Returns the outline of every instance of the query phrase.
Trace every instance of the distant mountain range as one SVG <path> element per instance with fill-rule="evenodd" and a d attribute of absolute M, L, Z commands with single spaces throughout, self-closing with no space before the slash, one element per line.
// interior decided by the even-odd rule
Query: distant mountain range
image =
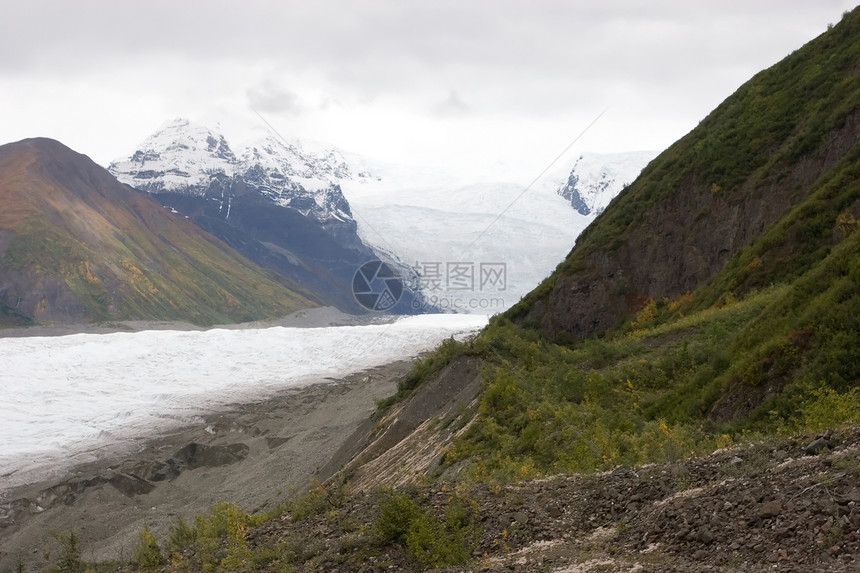
<path fill-rule="evenodd" d="M 632 183 L 651 160 L 657 156 L 657 152 L 649 151 L 637 151 L 618 153 L 583 153 L 577 159 L 565 183 L 558 189 L 558 193 L 570 202 L 571 206 L 579 213 L 585 216 L 598 215 L 603 212 L 613 198 L 619 194 L 624 187 Z"/>
<path fill-rule="evenodd" d="M 143 142 L 130 157 L 116 160 L 107 169 L 121 181 L 139 190 L 155 195 L 173 193 L 209 198 L 216 201 L 227 220 L 234 196 L 229 187 L 223 189 L 223 196 L 211 196 L 212 181 L 241 180 L 273 204 L 297 210 L 337 235 L 342 235 L 336 229 L 342 227 L 354 230 L 355 226 L 349 207 L 338 185 L 344 179 L 363 179 L 371 176 L 366 172 L 356 173 L 335 149 L 319 154 L 304 151 L 298 144 L 290 144 L 271 134 L 260 141 L 234 152 L 221 134 L 185 119 L 177 119 L 165 124 Z"/>
<path fill-rule="evenodd" d="M 353 296 L 352 282 L 358 269 L 365 263 L 380 258 L 358 235 L 356 221 L 340 186 L 343 181 L 355 182 L 370 179 L 370 173 L 354 169 L 336 150 L 312 153 L 272 135 L 256 143 L 234 151 L 223 136 L 210 128 L 178 118 L 162 126 L 127 157 L 114 161 L 108 169 L 119 181 L 151 195 L 173 212 L 190 219 L 260 265 L 287 277 L 310 290 L 323 302 L 351 312 L 366 311 Z M 413 313 L 411 290 L 407 290 L 391 312 Z"/>
<path fill-rule="evenodd" d="M 168 212 L 156 201 L 119 183 L 112 175 L 86 157 L 51 139 L 37 138 L 0 146 L 0 287 L 0 325 L 23 325 L 38 321 L 79 322 L 137 319 L 180 320 L 201 324 L 237 322 L 277 316 L 317 304 L 309 291 L 282 277 L 263 270 L 196 225 Z"/>
<path fill-rule="evenodd" d="M 553 270 L 569 252 L 579 234 L 628 183 L 634 180 L 656 153 L 647 151 L 611 154 L 582 153 L 574 162 L 545 177 L 527 190 L 524 185 L 485 177 L 481 179 L 463 179 L 434 168 L 373 165 L 370 169 L 374 176 L 361 180 L 342 180 L 340 184 L 359 222 L 358 232 L 366 244 L 373 245 L 377 251 L 385 251 L 417 269 L 426 299 L 466 312 L 498 312 L 514 304 Z M 484 271 L 497 263 L 505 272 L 504 288 L 483 288 L 479 275 L 483 264 Z M 448 273 L 462 269 L 473 270 L 478 280 L 465 286 Z"/>
<path fill-rule="evenodd" d="M 107 170 L 121 183 L 152 198 L 179 221 L 186 219 L 204 231 L 197 234 L 224 250 L 227 257 L 246 256 L 254 274 L 266 274 L 254 264 L 276 274 L 268 277 L 302 295 L 284 309 L 318 303 L 335 306 L 347 312 L 367 312 L 365 296 L 355 297 L 357 271 L 367 262 L 382 259 L 402 275 L 405 287 L 399 301 L 387 311 L 395 313 L 450 311 L 497 312 L 509 307 L 550 272 L 571 247 L 577 235 L 646 164 L 654 153 L 581 154 L 566 180 L 547 181 L 522 198 L 520 186 L 508 183 L 478 183 L 449 180 L 437 170 L 383 166 L 367 168 L 368 162 L 332 150 L 312 152 L 273 135 L 236 149 L 216 130 L 179 118 L 160 127 L 128 156 L 113 161 Z M 1 287 L 5 322 L 110 320 L 120 318 L 179 318 L 202 324 L 272 316 L 266 311 L 242 313 L 202 308 L 213 301 L 180 309 L 179 296 L 171 296 L 170 308 L 151 308 L 124 300 L 121 305 L 83 278 L 70 278 L 70 266 L 55 252 L 52 271 L 35 273 L 49 282 L 38 286 L 16 275 L 30 262 L 26 255 L 7 268 Z M 16 157 L 28 150 L 34 163 L 55 162 L 46 171 L 95 170 L 70 149 L 58 155 L 59 142 L 31 140 L 14 147 Z M 118 260 L 116 254 L 102 253 L 82 234 L 86 226 L 68 230 L 61 243 L 96 249 L 86 255 L 66 253 L 73 260 Z M 70 223 L 41 204 L 32 214 L 37 221 L 58 220 L 60 229 Z M 119 274 L 107 280 L 115 293 L 123 292 L 128 278 Z M 22 247 L 21 228 L 0 230 L 0 238 L 18 236 L 13 246 Z M 159 256 L 147 254 L 134 268 L 156 261 L 154 270 L 165 270 Z M 116 234 L 136 243 L 148 240 L 122 228 Z M 29 171 L 20 180 L 24 188 L 41 185 Z M 82 185 L 71 190 L 81 200 L 94 190 Z M 69 181 L 57 175 L 51 185 L 65 186 Z M 567 212 L 557 206 L 565 199 L 575 208 Z M 121 204 L 136 196 L 126 187 Z M 101 185 L 108 186 L 109 173 L 100 173 Z M 40 247 L 31 241 L 26 248 L 38 254 Z M 14 205 L 9 188 L 4 206 Z M 375 290 L 362 279 L 360 289 Z M 102 199 L 89 202 L 100 210 Z M 186 285 L 189 293 L 203 287 Z M 347 196 L 359 207 L 356 214 Z M 243 305 L 256 297 L 249 293 Z"/>

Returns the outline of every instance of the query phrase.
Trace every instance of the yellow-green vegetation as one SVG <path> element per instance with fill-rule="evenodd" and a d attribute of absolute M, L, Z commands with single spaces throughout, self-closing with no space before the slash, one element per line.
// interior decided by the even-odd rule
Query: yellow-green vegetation
<path fill-rule="evenodd" d="M 482 355 L 485 385 L 476 422 L 447 449 L 444 460 L 447 464 L 465 463 L 469 478 L 507 481 L 559 472 L 601 470 L 621 465 L 665 461 L 709 452 L 754 434 L 816 430 L 860 419 L 860 404 L 850 382 L 860 378 L 854 352 L 860 343 L 860 325 L 856 322 L 835 330 L 824 324 L 804 321 L 807 317 L 859 316 L 860 298 L 856 295 L 838 305 L 824 289 L 817 304 L 797 298 L 796 285 L 778 285 L 733 301 L 688 314 L 672 309 L 672 301 L 654 304 L 645 326 L 641 314 L 606 336 L 570 346 L 548 341 L 539 331 L 514 324 L 504 316 L 496 317 L 487 329 L 469 344 L 469 353 Z M 795 300 L 804 309 L 785 308 L 786 300 Z"/>
<path fill-rule="evenodd" d="M 144 527 L 139 533 L 139 539 L 133 550 L 132 560 L 140 570 L 154 570 L 164 563 L 164 557 L 154 534 L 150 531 L 148 527 Z"/>
<path fill-rule="evenodd" d="M 329 486 L 315 485 L 304 494 L 287 500 L 268 513 L 249 515 L 234 504 L 223 503 L 211 507 L 208 513 L 196 517 L 192 525 L 180 517 L 170 525 L 167 538 L 160 542 L 147 526 L 141 530 L 129 563 L 109 565 L 115 570 L 153 571 L 167 568 L 172 571 L 256 571 L 260 570 L 289 571 L 331 563 L 358 567 L 370 556 L 384 563 L 386 552 L 394 551 L 400 562 L 409 562 L 414 570 L 464 564 L 469 561 L 481 534 L 478 506 L 465 491 L 441 491 L 430 504 L 427 492 L 386 490 L 367 494 L 363 501 L 348 497 L 347 484 L 340 482 Z M 84 571 L 76 536 L 60 538 L 65 547 L 57 567 L 58 571 Z M 274 526 L 278 533 L 269 538 L 248 540 L 248 532 L 255 527 L 269 522 L 288 523 L 282 527 Z M 349 501 L 363 510 L 354 517 L 343 508 Z M 317 537 L 320 531 L 327 532 L 328 540 Z"/>
<path fill-rule="evenodd" d="M 435 515 L 425 504 L 406 493 L 388 491 L 379 499 L 377 516 L 374 522 L 374 530 L 383 542 L 393 542 L 402 544 L 416 561 L 424 566 L 441 567 L 467 563 L 480 536 L 479 519 L 477 504 L 465 497 L 452 495 L 444 509 L 444 513 L 441 518 Z"/>
<path fill-rule="evenodd" d="M 211 507 L 208 513 L 196 517 L 193 526 L 181 517 L 170 525 L 168 537 L 163 542 L 164 550 L 153 533 L 145 526 L 139 533 L 139 539 L 133 550 L 131 564 L 135 569 L 143 571 L 156 570 L 168 564 L 173 571 L 227 571 L 252 570 L 253 554 L 245 538 L 250 527 L 265 521 L 265 516 L 251 516 L 234 504 L 222 503 Z"/>

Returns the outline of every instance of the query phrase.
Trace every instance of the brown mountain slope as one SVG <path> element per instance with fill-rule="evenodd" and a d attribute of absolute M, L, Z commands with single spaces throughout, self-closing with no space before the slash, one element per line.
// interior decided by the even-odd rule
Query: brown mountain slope
<path fill-rule="evenodd" d="M 73 322 L 135 319 L 182 320 L 198 324 L 226 323 L 278 316 L 315 304 L 306 295 L 297 293 L 289 283 L 266 272 L 196 226 L 173 215 L 147 195 L 130 190 L 88 158 L 51 139 L 37 138 L 0 146 L 0 324 L 26 324 L 35 321 Z"/>

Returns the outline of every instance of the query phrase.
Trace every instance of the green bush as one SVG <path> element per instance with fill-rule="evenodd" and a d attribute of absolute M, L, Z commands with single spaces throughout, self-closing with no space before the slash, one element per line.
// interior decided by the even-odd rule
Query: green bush
<path fill-rule="evenodd" d="M 179 516 L 175 522 L 169 525 L 168 537 L 166 543 L 166 550 L 170 553 L 181 550 L 193 544 L 197 539 L 197 531 L 194 527 L 190 526 L 184 518 Z"/>
<path fill-rule="evenodd" d="M 208 515 L 204 516 L 197 516 L 195 522 L 195 527 L 199 537 L 211 538 L 215 539 L 225 537 L 242 527 L 246 527 L 252 523 L 252 518 L 246 513 L 236 504 L 224 502 L 210 507 Z"/>
<path fill-rule="evenodd" d="M 324 485 L 317 482 L 310 487 L 304 494 L 286 501 L 283 505 L 283 510 L 289 513 L 294 521 L 300 521 L 340 507 L 346 501 L 349 491 L 346 481 L 342 481 Z"/>
<path fill-rule="evenodd" d="M 403 545 L 411 556 L 420 564 L 433 567 L 441 567 L 466 564 L 471 557 L 471 553 L 480 535 L 477 504 L 455 496 L 447 502 L 441 518 L 406 494 L 389 491 L 382 496 L 378 503 L 378 513 L 374 523 L 374 531 L 383 542 L 394 542 Z"/>
<path fill-rule="evenodd" d="M 374 529 L 382 540 L 386 541 L 401 542 L 405 541 L 414 522 L 425 518 L 427 513 L 421 505 L 405 494 L 396 494 L 391 491 L 382 496 L 378 503 L 378 512 L 374 524 Z"/>
<path fill-rule="evenodd" d="M 831 388 L 824 386 L 820 386 L 812 391 L 801 404 L 796 414 L 792 420 L 792 425 L 802 431 L 817 431 L 840 426 L 846 423 L 860 421 L 860 404 L 857 389 L 853 388 L 847 392 L 841 393 Z"/>
<path fill-rule="evenodd" d="M 139 538 L 137 543 L 133 549 L 132 561 L 139 569 L 146 570 L 154 570 L 161 566 L 164 562 L 164 557 L 156 539 L 148 527 L 144 527 L 139 533 Z"/>
<path fill-rule="evenodd" d="M 76 532 L 72 531 L 65 534 L 60 533 L 54 534 L 54 538 L 60 543 L 61 547 L 60 555 L 55 569 L 60 573 L 83 573 L 85 570 L 85 565 L 82 560 L 79 538 Z"/>

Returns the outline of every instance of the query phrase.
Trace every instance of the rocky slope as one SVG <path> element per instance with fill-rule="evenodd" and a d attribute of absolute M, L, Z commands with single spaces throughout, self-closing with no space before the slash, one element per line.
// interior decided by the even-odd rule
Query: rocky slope
<path fill-rule="evenodd" d="M 117 320 L 183 320 L 197 324 L 225 323 L 276 317 L 314 304 L 297 285 L 261 269 L 211 235 L 167 211 L 151 198 L 128 189 L 105 170 L 85 157 L 52 140 L 37 138 L 0 146 L 0 201 L 4 206 L 0 218 L 0 324 L 24 325 L 35 321 L 74 322 Z"/>
<path fill-rule="evenodd" d="M 119 180 L 136 189 L 149 193 L 167 208 L 189 219 L 221 239 L 255 262 L 304 286 L 326 303 L 347 311 L 363 312 L 352 295 L 352 277 L 362 264 L 380 257 L 358 237 L 356 222 L 340 187 L 342 180 L 359 181 L 372 177 L 369 173 L 355 169 L 336 151 L 314 154 L 272 136 L 237 151 L 233 150 L 222 135 L 204 126 L 178 119 L 164 125 L 146 140 L 128 157 L 114 161 L 109 169 Z M 394 312 L 413 312 L 408 295 Z"/>
<path fill-rule="evenodd" d="M 706 457 L 633 468 L 625 467 L 595 475 L 559 476 L 501 486 L 478 484 L 467 487 L 441 483 L 414 487 L 408 495 L 443 519 L 444 511 L 455 499 L 468 500 L 481 526 L 469 545 L 471 565 L 435 568 L 419 563 L 404 545 L 381 542 L 372 534 L 377 526 L 379 502 L 387 495 L 377 490 L 355 495 L 320 514 L 293 519 L 290 513 L 251 529 L 245 538 L 256 552 L 283 541 L 294 547 L 304 544 L 304 553 L 284 551 L 262 571 L 293 563 L 305 571 L 413 571 L 426 568 L 435 571 L 501 571 L 566 573 L 652 571 L 695 572 L 784 571 L 788 572 L 855 571 L 860 564 L 860 430 L 853 428 L 846 431 L 796 437 L 723 450 Z"/>

